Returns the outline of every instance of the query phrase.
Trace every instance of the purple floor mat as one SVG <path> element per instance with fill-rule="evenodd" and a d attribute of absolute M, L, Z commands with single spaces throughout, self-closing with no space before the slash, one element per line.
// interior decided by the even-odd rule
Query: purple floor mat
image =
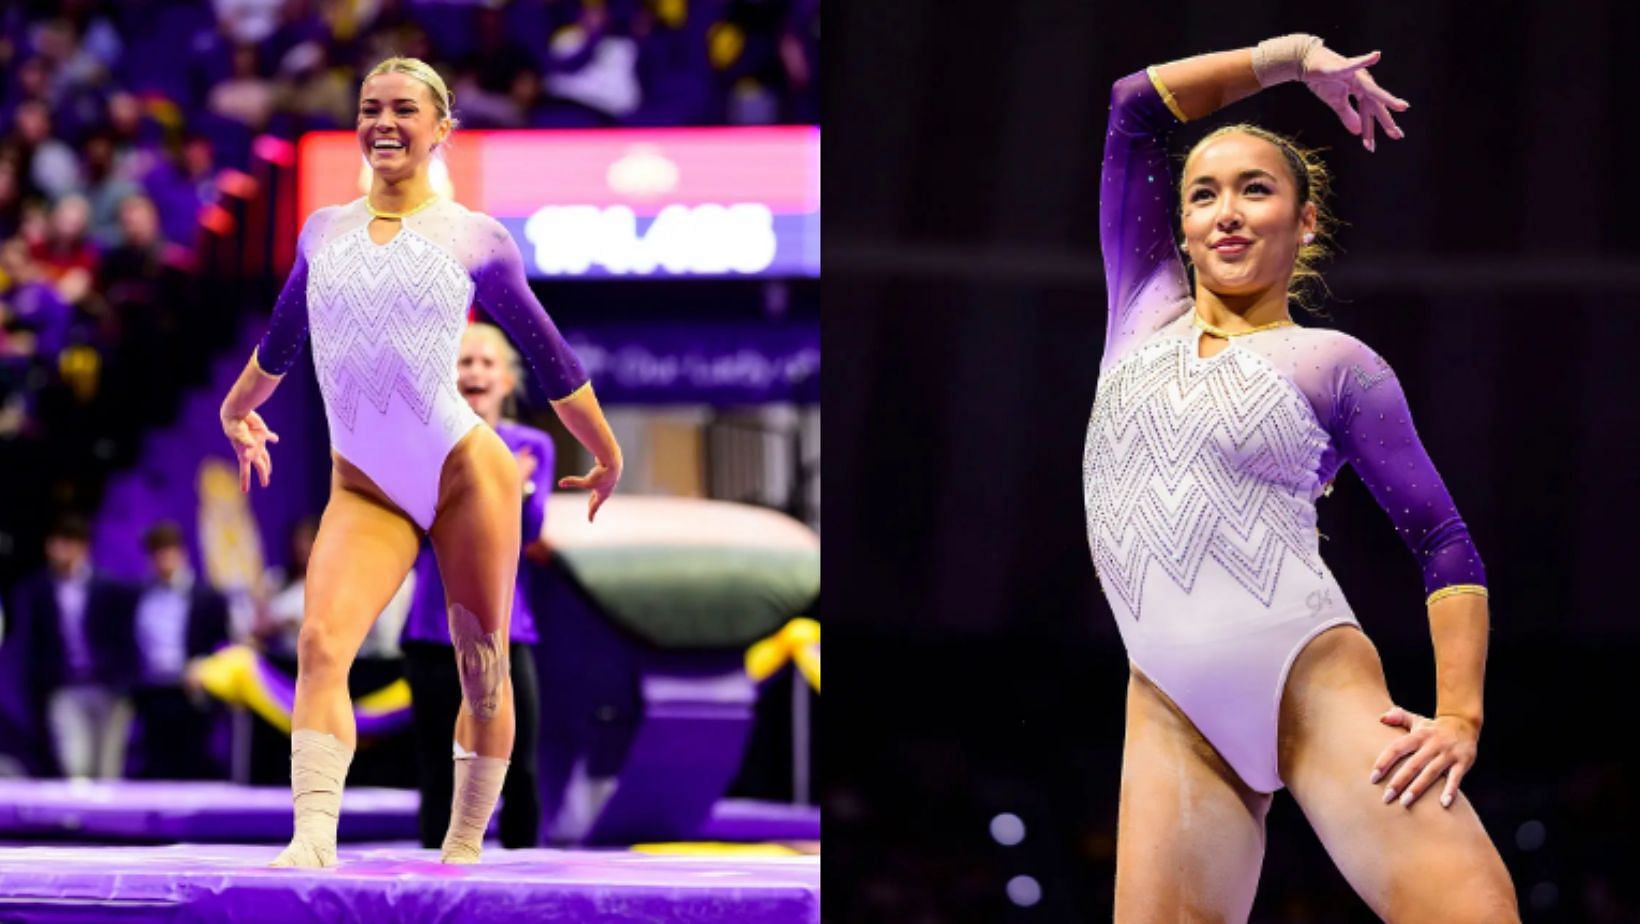
<path fill-rule="evenodd" d="M 251 787 L 219 782 L 71 781 L 0 779 L 0 839 L 13 840 L 47 836 L 94 840 L 282 842 L 291 836 L 292 814 L 290 790 L 282 787 Z M 406 790 L 356 787 L 345 790 L 339 832 L 342 841 L 417 838 L 418 793 Z"/>
<path fill-rule="evenodd" d="M 252 787 L 220 782 L 81 781 L 0 779 L 0 841 L 19 841 L 47 837 L 80 841 L 282 843 L 291 836 L 292 814 L 289 790 L 283 787 Z M 818 807 L 726 799 L 718 802 L 697 839 L 728 841 L 818 840 L 821 835 Z M 417 838 L 418 793 L 408 790 L 350 787 L 345 791 L 339 831 L 341 841 L 379 841 Z"/>
<path fill-rule="evenodd" d="M 503 850 L 487 847 L 483 864 L 461 868 L 437 863 L 437 851 L 402 848 L 341 848 L 339 868 L 320 871 L 273 869 L 264 866 L 278 851 L 266 845 L 193 845 L 154 847 L 0 847 L 0 920 L 25 922 L 109 921 L 120 922 L 200 921 L 253 922 L 416 921 L 471 923 L 533 921 L 665 924 L 669 922 L 743 922 L 747 924 L 796 924 L 819 921 L 820 863 L 819 856 L 664 856 L 615 851 Z"/>

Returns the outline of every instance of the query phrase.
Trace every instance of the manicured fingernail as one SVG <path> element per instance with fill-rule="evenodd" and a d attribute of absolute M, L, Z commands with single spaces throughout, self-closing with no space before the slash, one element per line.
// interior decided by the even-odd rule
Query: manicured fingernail
<path fill-rule="evenodd" d="M 1403 807 L 1410 807 L 1413 800 L 1413 794 L 1409 791 L 1401 798 L 1401 803 Z"/>
<path fill-rule="evenodd" d="M 1372 773 L 1369 779 L 1369 783 L 1376 784 L 1381 778 L 1383 774 L 1382 770 L 1375 769 Z"/>
<path fill-rule="evenodd" d="M 1385 791 L 1384 802 L 1387 804 L 1393 801 L 1397 791 L 1392 786 Z"/>
<path fill-rule="evenodd" d="M 1450 794 L 1444 794 L 1441 798 L 1441 803 L 1445 808 L 1449 808 L 1453 801 Z"/>

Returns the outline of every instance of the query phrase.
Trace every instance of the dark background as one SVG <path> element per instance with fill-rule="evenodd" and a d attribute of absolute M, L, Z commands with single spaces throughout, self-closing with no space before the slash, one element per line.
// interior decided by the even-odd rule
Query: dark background
<path fill-rule="evenodd" d="M 1298 317 L 1361 337 L 1398 369 L 1424 441 L 1468 522 L 1490 572 L 1493 628 L 1480 762 L 1464 784 L 1512 872 L 1526 921 L 1640 921 L 1628 739 L 1640 622 L 1630 602 L 1640 417 L 1633 381 L 1640 330 L 1640 177 L 1635 177 L 1638 8 L 1608 3 L 1116 4 L 1067 0 L 835 3 L 827 12 L 824 298 L 828 613 L 834 669 L 826 778 L 826 919 L 837 922 L 1108 921 L 1127 664 L 1088 554 L 1080 493 L 1081 445 L 1096 386 L 1106 303 L 1096 231 L 1098 169 L 1111 83 L 1146 65 L 1308 30 L 1346 56 L 1381 49 L 1378 82 L 1414 105 L 1397 119 L 1408 136 L 1369 155 L 1302 86 L 1281 86 L 1175 133 L 1175 153 L 1223 121 L 1252 121 L 1327 149 L 1342 227 L 1324 317 Z M 1433 659 L 1417 566 L 1352 473 L 1320 505 L 1324 553 L 1383 658 L 1396 702 L 1427 714 L 1433 705 Z M 1286 795 L 1273 807 L 1255 921 L 1372 921 Z M 987 831 L 1001 811 L 1024 820 L 1025 841 L 1004 848 Z M 1016 908 L 1005 885 L 1023 873 L 1040 883 L 1040 903 Z"/>

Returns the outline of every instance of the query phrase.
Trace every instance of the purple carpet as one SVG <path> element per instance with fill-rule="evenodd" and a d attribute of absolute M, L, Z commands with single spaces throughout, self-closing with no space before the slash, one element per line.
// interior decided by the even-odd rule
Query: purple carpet
<path fill-rule="evenodd" d="M 8 921 L 93 922 L 223 921 L 244 922 L 424 921 L 469 924 L 522 921 L 595 922 L 794 924 L 819 921 L 820 863 L 819 856 L 667 856 L 614 851 L 505 850 L 487 847 L 483 864 L 463 868 L 438 864 L 436 850 L 342 847 L 338 869 L 315 871 L 266 868 L 277 850 L 265 845 L 174 845 L 162 847 L 0 847 L 0 918 Z"/>

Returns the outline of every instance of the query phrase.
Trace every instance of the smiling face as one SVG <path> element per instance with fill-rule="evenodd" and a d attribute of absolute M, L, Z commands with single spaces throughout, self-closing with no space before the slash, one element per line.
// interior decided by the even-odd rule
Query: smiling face
<path fill-rule="evenodd" d="M 1198 285 L 1221 296 L 1245 296 L 1275 287 L 1285 290 L 1292 275 L 1302 236 L 1316 229 L 1316 208 L 1309 202 L 1300 205 L 1298 184 L 1285 155 L 1270 141 L 1237 131 L 1211 140 L 1195 151 L 1185 165 L 1181 222 L 1189 257 L 1196 270 Z"/>
<path fill-rule="evenodd" d="M 508 348 L 498 337 L 479 327 L 469 327 L 463 338 L 458 360 L 458 386 L 462 395 L 480 417 L 492 422 L 500 418 L 504 402 L 516 387 L 517 381 L 512 366 Z"/>
<path fill-rule="evenodd" d="M 395 181 L 411 176 L 426 165 L 434 148 L 446 138 L 450 129 L 450 120 L 440 116 L 434 90 L 427 84 L 407 74 L 392 71 L 371 76 L 362 86 L 357 121 L 357 135 L 361 150 L 373 170 L 384 179 Z"/>

